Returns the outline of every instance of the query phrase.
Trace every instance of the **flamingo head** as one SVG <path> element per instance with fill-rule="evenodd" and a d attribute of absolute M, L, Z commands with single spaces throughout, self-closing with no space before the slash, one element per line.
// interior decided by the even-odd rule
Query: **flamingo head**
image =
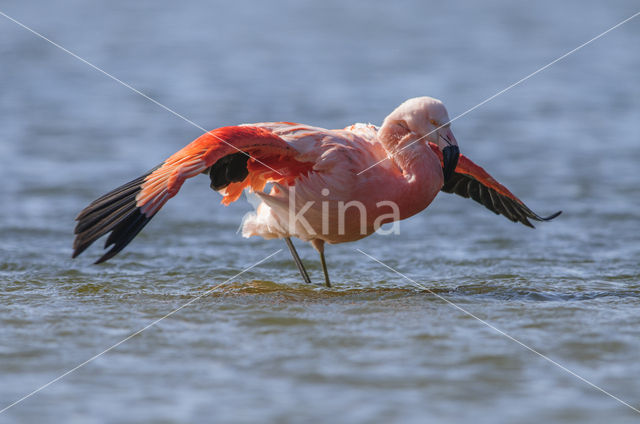
<path fill-rule="evenodd" d="M 393 128 L 393 132 L 402 137 L 407 134 L 411 134 L 412 144 L 418 140 L 433 143 L 439 147 L 443 155 L 443 172 L 445 182 L 449 180 L 457 165 L 459 154 L 458 144 L 450 128 L 450 120 L 446 108 L 440 100 L 430 97 L 417 97 L 405 101 L 392 112 L 384 121 L 381 130 Z"/>

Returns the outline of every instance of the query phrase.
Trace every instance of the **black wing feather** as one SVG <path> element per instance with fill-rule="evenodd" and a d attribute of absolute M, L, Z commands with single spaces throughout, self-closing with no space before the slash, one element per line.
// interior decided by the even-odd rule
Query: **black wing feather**
<path fill-rule="evenodd" d="M 451 177 L 444 185 L 441 190 L 444 192 L 456 194 L 466 198 L 471 198 L 493 212 L 504 216 L 514 222 L 519 222 L 534 229 L 534 227 L 529 220 L 540 221 L 548 221 L 560 215 L 561 211 L 555 213 L 547 217 L 542 217 L 536 214 L 523 203 L 501 194 L 490 187 L 484 185 L 479 181 L 470 175 L 456 172 Z"/>
<path fill-rule="evenodd" d="M 80 212 L 76 219 L 77 223 L 74 231 L 75 235 L 72 258 L 77 257 L 99 238 L 110 232 L 105 244 L 104 249 L 112 248 L 97 260 L 96 264 L 108 260 L 124 249 L 147 224 L 153 216 L 144 215 L 136 203 L 136 198 L 147 177 L 162 165 L 159 165 L 138 178 L 127 183 L 98 198 Z M 243 181 L 248 175 L 247 163 L 249 156 L 242 152 L 224 156 L 204 172 L 210 175 L 211 187 L 215 190 L 221 190 L 233 182 Z"/>
<path fill-rule="evenodd" d="M 143 228 L 151 220 L 152 216 L 148 217 L 142 213 L 136 204 L 136 197 L 147 176 L 160 167 L 158 166 L 138 178 L 127 183 L 113 190 L 97 199 L 80 212 L 76 219 L 77 223 L 74 232 L 76 236 L 74 240 L 72 257 L 77 257 L 95 241 L 107 233 L 111 232 L 104 247 L 114 246 L 102 256 L 96 263 L 101 263 L 112 257 L 123 249 Z"/>

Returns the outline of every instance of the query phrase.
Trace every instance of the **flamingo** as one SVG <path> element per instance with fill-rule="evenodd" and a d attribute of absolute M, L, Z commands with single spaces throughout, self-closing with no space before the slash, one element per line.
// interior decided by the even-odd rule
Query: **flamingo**
<path fill-rule="evenodd" d="M 473 199 L 495 213 L 533 228 L 531 221 L 548 221 L 559 215 L 561 211 L 546 217 L 539 216 L 484 170 L 459 152 L 458 143 L 451 130 L 447 110 L 440 100 L 428 96 L 406 100 L 386 117 L 380 127 L 358 123 L 342 129 L 331 130 L 290 122 L 268 122 L 221 127 L 204 134 L 143 175 L 109 192 L 91 203 L 77 215 L 72 257 L 76 257 L 99 238 L 108 233 L 104 248 L 109 250 L 95 262 L 100 263 L 111 258 L 128 245 L 170 198 L 177 194 L 185 180 L 204 173 L 210 177 L 210 187 L 223 195 L 221 203 L 227 205 L 238 200 L 245 188 L 260 197 L 256 212 L 246 215 L 242 225 L 243 237 L 260 236 L 266 239 L 284 239 L 304 281 L 312 283 L 290 237 L 309 242 L 319 252 L 326 286 L 331 287 L 323 245 L 355 241 L 370 235 L 385 223 L 406 219 L 425 209 L 441 191 Z"/>

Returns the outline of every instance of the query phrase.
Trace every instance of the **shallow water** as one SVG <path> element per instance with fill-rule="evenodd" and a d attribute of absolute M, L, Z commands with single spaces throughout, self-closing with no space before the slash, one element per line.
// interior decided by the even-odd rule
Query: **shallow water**
<path fill-rule="evenodd" d="M 70 259 L 74 215 L 94 198 L 154 166 L 202 132 L 0 16 L 0 358 L 0 409 L 197 297 L 196 301 L 0 415 L 0 422 L 426 422 L 637 422 L 638 414 L 434 295 L 443 297 L 635 407 L 640 407 L 640 188 L 637 171 L 640 160 L 640 55 L 637 48 L 640 21 L 634 20 L 455 122 L 452 128 L 463 150 L 542 215 L 562 208 L 563 216 L 534 230 L 515 225 L 472 202 L 443 193 L 428 210 L 402 223 L 399 235 L 371 237 L 356 243 L 328 247 L 327 254 L 334 289 L 302 285 L 283 242 L 241 238 L 236 232 L 242 216 L 252 208 L 244 200 L 224 209 L 204 176 L 189 182 L 125 251 L 107 264 L 93 266 L 101 247 L 93 247 L 75 261 Z M 378 2 L 267 2 L 254 5 L 152 2 L 86 4 L 80 1 L 22 2 L 9 0 L 0 9 L 204 127 L 270 120 L 289 120 L 336 128 L 358 121 L 377 123 L 405 98 L 426 94 L 443 99 L 453 117 L 636 12 L 637 2 L 541 2 L 525 6 L 502 1 L 476 3 Z M 322 282 L 321 269 L 313 249 L 297 243 L 314 281 Z M 357 247 L 425 286 L 424 290 L 361 254 Z M 276 255 L 240 276 L 236 274 L 281 249 Z"/>

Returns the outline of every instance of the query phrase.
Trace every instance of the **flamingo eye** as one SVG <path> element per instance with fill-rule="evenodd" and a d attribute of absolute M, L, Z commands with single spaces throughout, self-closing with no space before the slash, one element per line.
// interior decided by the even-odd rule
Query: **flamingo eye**
<path fill-rule="evenodd" d="M 430 119 L 430 123 L 435 126 L 438 127 L 441 125 L 435 120 L 433 119 Z"/>
<path fill-rule="evenodd" d="M 403 120 L 400 120 L 396 121 L 396 124 L 405 129 L 408 131 L 410 131 L 408 124 Z"/>

